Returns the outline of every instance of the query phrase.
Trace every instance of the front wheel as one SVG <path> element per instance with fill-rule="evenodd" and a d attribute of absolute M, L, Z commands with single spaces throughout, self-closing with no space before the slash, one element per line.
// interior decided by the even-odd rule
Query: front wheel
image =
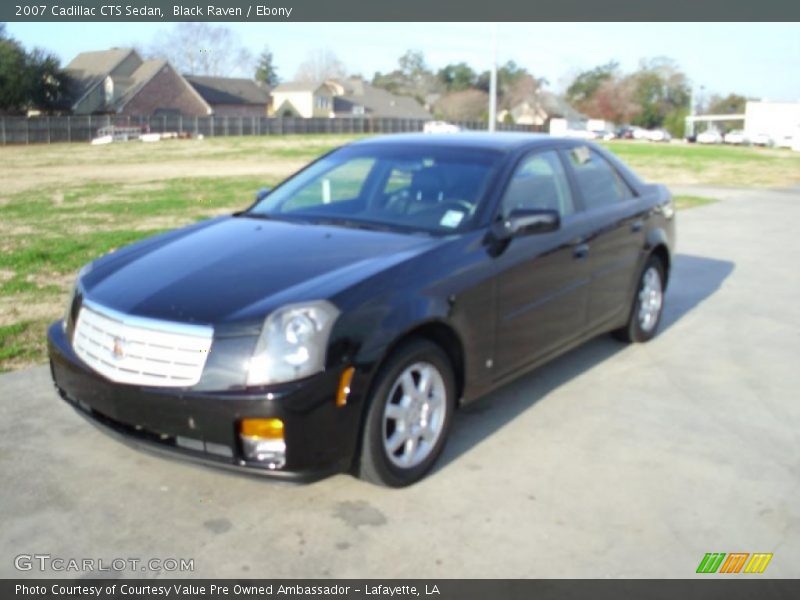
<path fill-rule="evenodd" d="M 358 476 L 370 482 L 395 487 L 408 485 L 421 479 L 433 465 L 443 450 L 455 406 L 455 384 L 452 366 L 447 356 L 438 346 L 426 340 L 419 339 L 404 345 L 391 356 L 380 372 L 372 395 L 363 438 Z"/>
<path fill-rule="evenodd" d="M 654 337 L 662 316 L 664 299 L 664 267 L 661 260 L 652 255 L 645 264 L 633 301 L 627 324 L 614 332 L 615 337 L 629 343 L 648 341 Z"/>

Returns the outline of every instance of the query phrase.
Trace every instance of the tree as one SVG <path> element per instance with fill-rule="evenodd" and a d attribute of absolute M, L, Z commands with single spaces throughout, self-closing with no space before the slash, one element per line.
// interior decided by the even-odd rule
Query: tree
<path fill-rule="evenodd" d="M 724 97 L 717 95 L 712 96 L 709 101 L 707 112 L 711 114 L 744 114 L 747 102 L 747 98 L 737 94 L 731 93 Z"/>
<path fill-rule="evenodd" d="M 398 60 L 398 68 L 386 74 L 376 72 L 372 80 L 372 85 L 385 89 L 392 93 L 414 97 L 423 103 L 428 95 L 445 89 L 428 67 L 422 52 L 414 50 L 407 50 Z"/>
<path fill-rule="evenodd" d="M 581 103 L 580 110 L 592 117 L 620 124 L 632 122 L 639 114 L 642 109 L 635 99 L 636 91 L 636 81 L 631 77 L 619 78 L 615 77 L 606 80 L 596 89 L 590 98 Z"/>
<path fill-rule="evenodd" d="M 275 87 L 279 83 L 279 78 L 277 74 L 277 70 L 273 63 L 273 54 L 266 46 L 260 55 L 259 55 L 254 76 L 255 80 L 262 83 L 271 88 Z"/>
<path fill-rule="evenodd" d="M 474 87 L 477 80 L 477 75 L 473 69 L 466 63 L 462 62 L 455 64 L 450 64 L 439 70 L 436 76 L 438 81 L 442 84 L 447 91 L 462 91 Z"/>
<path fill-rule="evenodd" d="M 310 52 L 307 56 L 305 61 L 299 66 L 295 76 L 296 81 L 305 81 L 320 82 L 330 79 L 341 79 L 346 77 L 346 69 L 344 65 L 332 51 L 328 49 L 318 49 Z"/>
<path fill-rule="evenodd" d="M 619 65 L 616 61 L 611 61 L 586 71 L 579 73 L 567 88 L 565 95 L 566 100 L 572 105 L 579 110 L 584 111 L 586 105 L 591 102 L 593 97 L 604 83 L 614 80 L 617 77 Z"/>
<path fill-rule="evenodd" d="M 636 89 L 634 97 L 641 109 L 638 115 L 631 121 L 635 124 L 648 128 L 662 127 L 670 113 L 689 109 L 691 95 L 687 77 L 672 60 L 665 58 L 655 58 L 641 63 L 638 71 L 632 75 Z"/>
<path fill-rule="evenodd" d="M 434 113 L 442 119 L 453 121 L 474 120 L 486 120 L 488 108 L 488 94 L 482 90 L 474 89 L 470 89 L 462 91 L 452 92 L 444 96 L 436 103 Z"/>
<path fill-rule="evenodd" d="M 0 112 L 19 112 L 26 103 L 25 92 L 25 82 L 26 59 L 24 51 L 20 44 L 11 39 L 3 37 L 0 40 Z"/>
<path fill-rule="evenodd" d="M 669 131 L 674 138 L 684 138 L 686 131 L 686 117 L 689 116 L 690 111 L 688 107 L 675 110 L 666 115 L 663 125 L 665 129 Z"/>
<path fill-rule="evenodd" d="M 417 86 L 421 84 L 426 77 L 430 75 L 430 71 L 427 67 L 424 55 L 421 51 L 415 50 L 407 50 L 398 60 L 398 64 L 401 72 L 410 84 Z"/>
<path fill-rule="evenodd" d="M 539 100 L 540 94 L 547 82 L 545 79 L 535 77 L 529 73 L 525 72 L 508 85 L 504 95 L 501 97 L 500 106 L 506 109 L 510 109 L 524 102 L 528 102 L 532 106 L 536 104 Z"/>
<path fill-rule="evenodd" d="M 240 42 L 230 29 L 201 22 L 177 23 L 170 32 L 151 45 L 150 49 L 146 52 L 147 56 L 167 59 L 179 72 L 196 75 L 231 76 L 235 74 L 252 74 L 253 59 L 251 54 Z"/>
<path fill-rule="evenodd" d="M 47 112 L 62 108 L 66 97 L 69 83 L 66 73 L 61 69 L 59 59 L 54 55 L 40 49 L 35 49 L 27 54 L 26 67 L 26 85 L 29 107 Z"/>
<path fill-rule="evenodd" d="M 58 59 L 53 55 L 39 49 L 28 52 L 15 40 L 6 36 L 4 26 L 0 31 L 0 112 L 13 113 L 22 113 L 34 109 L 47 112 L 61 108 L 67 91 L 67 76 L 60 67 Z"/>
<path fill-rule="evenodd" d="M 501 98 L 506 94 L 509 88 L 521 77 L 528 74 L 527 70 L 517 65 L 513 60 L 510 60 L 497 68 L 497 84 L 498 94 Z M 489 93 L 491 73 L 487 70 L 480 74 L 476 82 L 476 87 Z"/>

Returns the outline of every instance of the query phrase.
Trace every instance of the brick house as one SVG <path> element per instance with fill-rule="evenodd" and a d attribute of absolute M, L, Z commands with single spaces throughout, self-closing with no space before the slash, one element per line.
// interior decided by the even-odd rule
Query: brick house
<path fill-rule="evenodd" d="M 96 114 L 153 115 L 175 113 L 191 116 L 205 116 L 213 113 L 213 109 L 194 88 L 167 61 L 159 59 L 143 60 L 134 49 L 114 48 L 107 51 L 85 52 L 78 55 L 65 67 L 71 86 L 71 107 L 73 114 Z"/>

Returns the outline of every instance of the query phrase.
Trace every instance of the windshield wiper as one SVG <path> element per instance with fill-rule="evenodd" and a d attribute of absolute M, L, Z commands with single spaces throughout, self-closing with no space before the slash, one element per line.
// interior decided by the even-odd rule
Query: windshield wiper
<path fill-rule="evenodd" d="M 388 225 L 377 223 L 331 216 L 315 216 L 311 215 L 303 218 L 312 223 L 336 225 L 356 229 L 371 230 L 389 232 L 397 232 L 398 228 Z"/>
<path fill-rule="evenodd" d="M 258 219 L 263 220 L 290 221 L 295 221 L 296 219 L 290 217 L 285 215 L 280 215 L 265 213 L 259 213 L 248 211 L 241 211 L 239 212 L 233 213 L 233 217 L 241 217 Z"/>

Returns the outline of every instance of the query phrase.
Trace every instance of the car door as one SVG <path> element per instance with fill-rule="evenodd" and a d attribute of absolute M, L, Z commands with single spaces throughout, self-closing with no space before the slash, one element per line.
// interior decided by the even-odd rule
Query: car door
<path fill-rule="evenodd" d="M 639 256 L 644 247 L 644 224 L 645 212 L 633 190 L 611 163 L 596 150 L 588 146 L 580 145 L 564 151 L 589 222 L 593 228 L 587 238 L 590 278 L 588 310 L 588 328 L 601 327 L 617 320 L 631 307 L 629 295 Z"/>
<path fill-rule="evenodd" d="M 496 378 L 501 378 L 523 368 L 550 353 L 581 332 L 585 324 L 588 282 L 588 269 L 581 244 L 586 225 L 579 215 L 563 162 L 556 149 L 531 152 L 518 163 L 509 181 L 499 205 L 499 214 L 506 218 L 514 208 L 557 209 L 561 216 L 561 226 L 557 231 L 514 237 L 496 258 L 496 337 L 494 357 Z"/>

